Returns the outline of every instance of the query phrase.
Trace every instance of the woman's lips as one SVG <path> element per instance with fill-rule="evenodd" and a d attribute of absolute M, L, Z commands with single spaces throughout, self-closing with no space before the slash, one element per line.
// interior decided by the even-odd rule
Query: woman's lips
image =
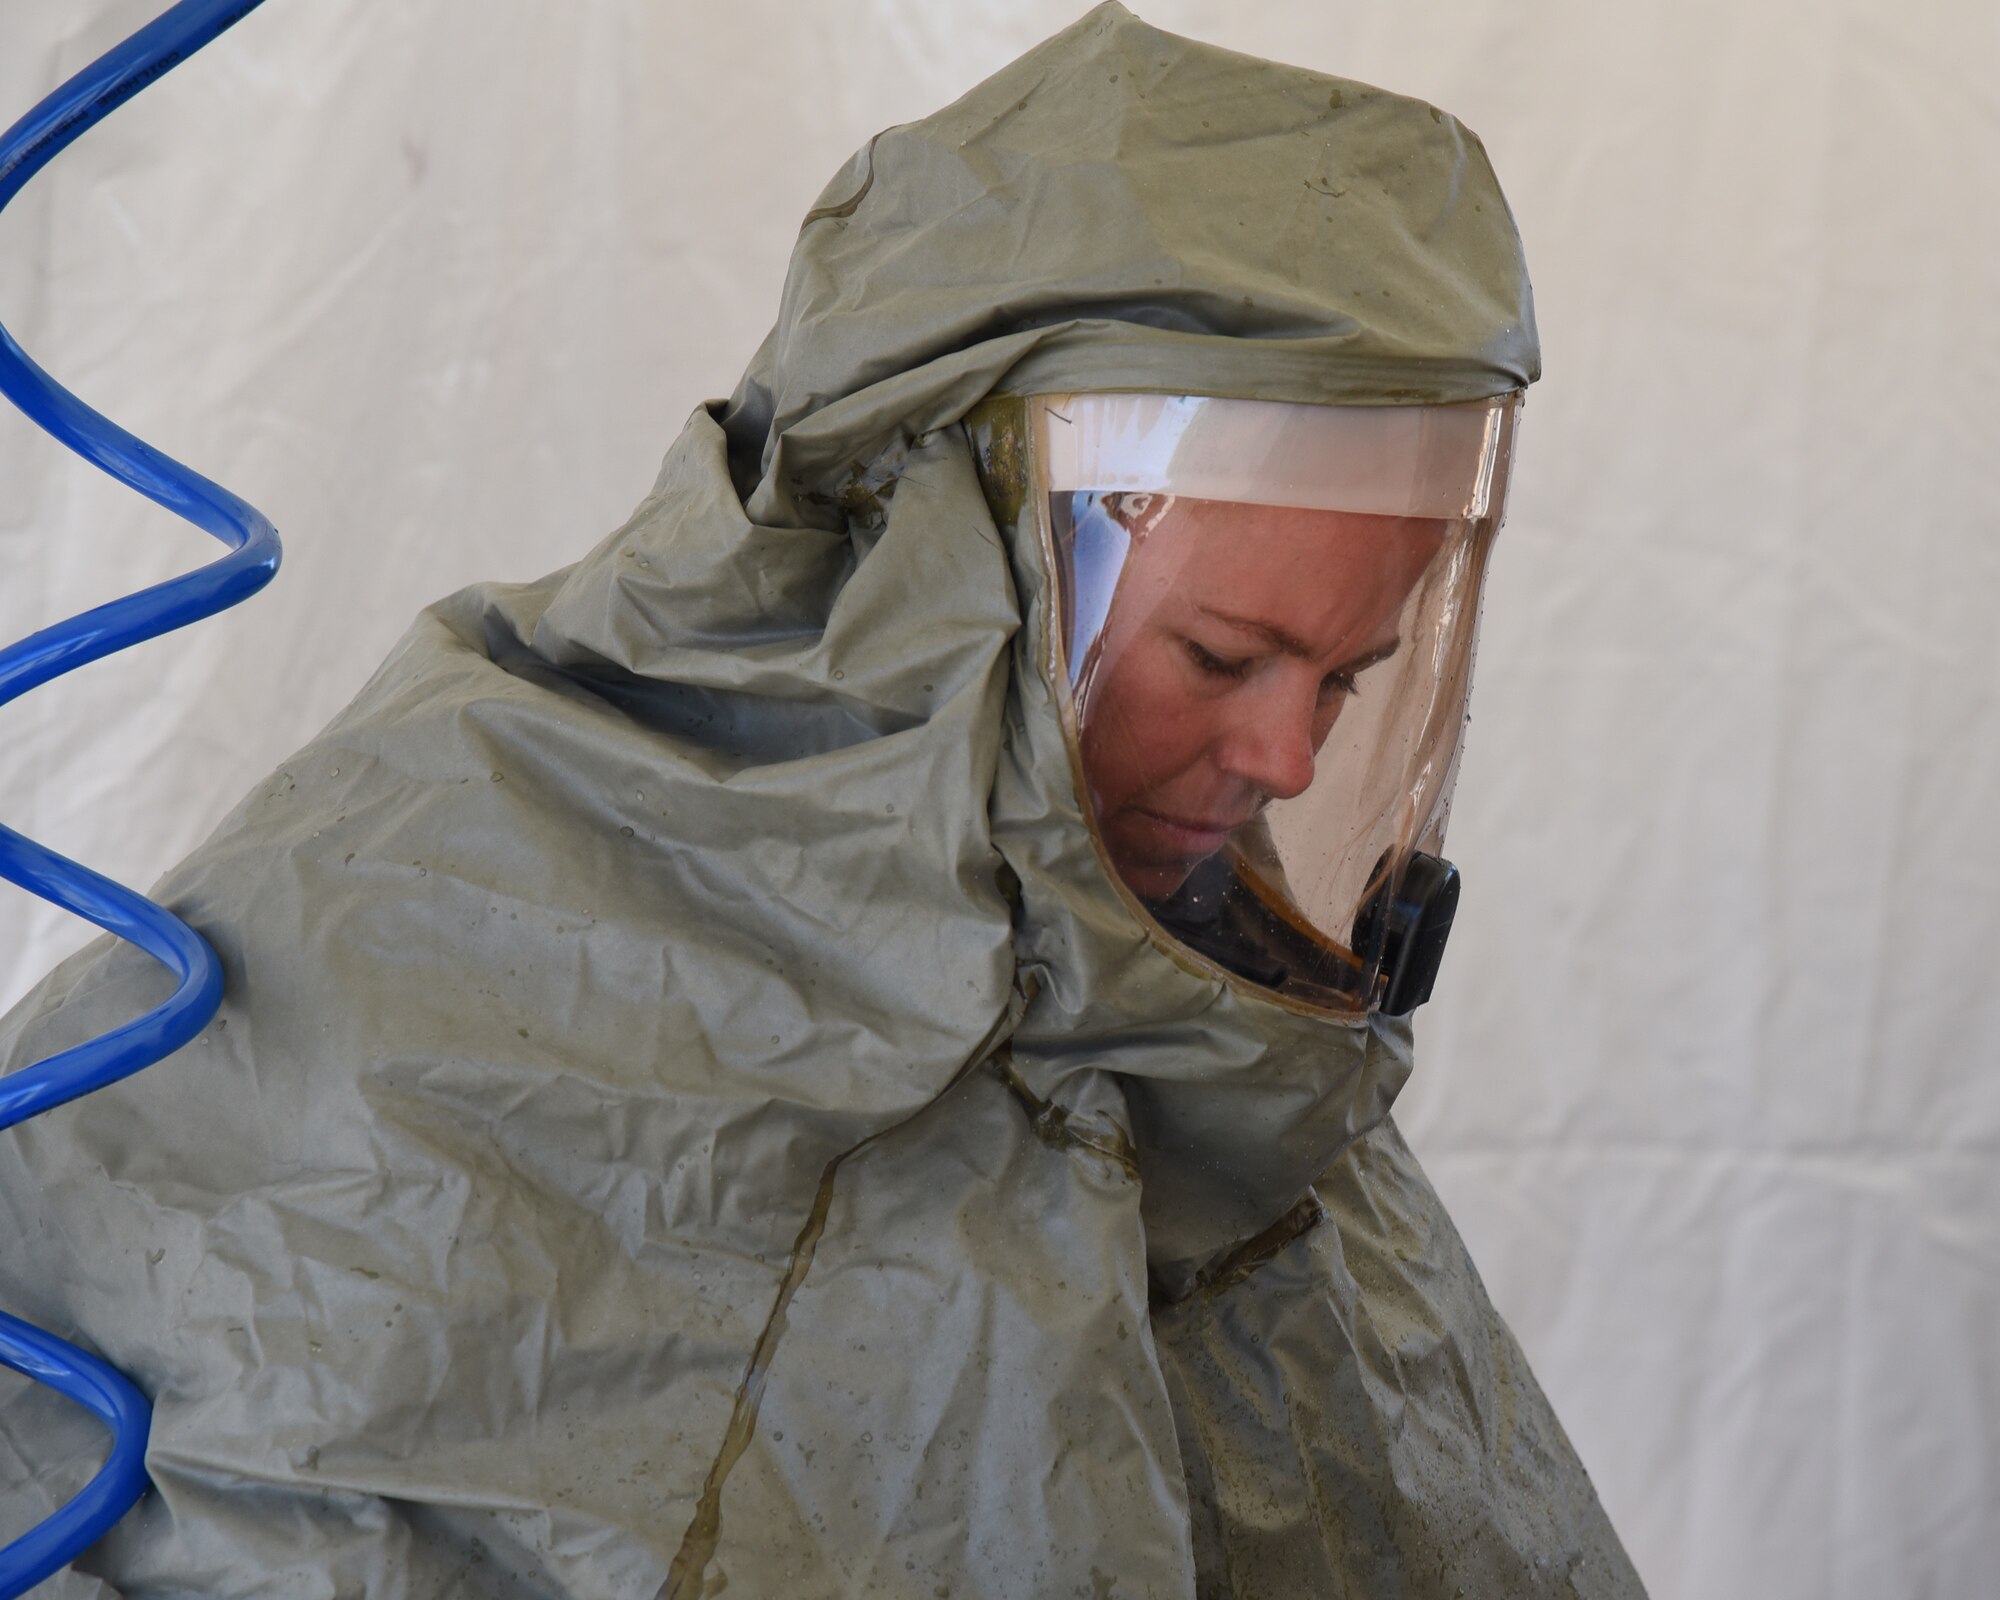
<path fill-rule="evenodd" d="M 1230 834 L 1241 825 L 1241 819 L 1195 819 L 1172 816 L 1145 808 L 1134 808 L 1153 834 L 1176 853 L 1189 858 L 1207 857 L 1219 850 Z"/>

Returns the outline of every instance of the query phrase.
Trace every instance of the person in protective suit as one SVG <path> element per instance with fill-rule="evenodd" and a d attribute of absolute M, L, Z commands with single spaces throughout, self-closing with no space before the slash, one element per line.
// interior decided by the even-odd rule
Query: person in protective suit
<path fill-rule="evenodd" d="M 210 1030 L 169 1063 L 22 1127 L 0 1151 L 0 1304 L 97 1347 L 155 1398 L 148 1500 L 49 1590 L 65 1595 L 592 1596 L 1628 1596 L 1641 1591 L 1592 1488 L 1388 1109 L 1411 1064 L 1406 1010 L 1435 963 L 1442 839 L 1484 559 L 1498 521 L 1519 393 L 1539 369 L 1528 284 L 1509 212 L 1473 135 L 1423 103 L 1168 36 L 1105 4 L 933 117 L 883 133 L 839 172 L 802 226 L 776 326 L 731 400 L 696 411 L 627 525 L 543 582 L 469 589 L 429 610 L 348 710 L 248 798 L 158 891 L 222 951 L 230 996 Z M 0 1029 L 0 1067 L 17 1068 L 141 1010 L 159 982 L 140 956 L 102 944 L 61 966 Z M 13 1389 L 0 1408 L 0 1504 L 29 1519 L 88 1475 L 92 1433 L 44 1391 Z"/>

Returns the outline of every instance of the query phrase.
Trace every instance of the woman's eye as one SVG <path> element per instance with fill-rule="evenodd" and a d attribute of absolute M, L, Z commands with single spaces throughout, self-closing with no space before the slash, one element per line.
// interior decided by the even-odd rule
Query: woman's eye
<path fill-rule="evenodd" d="M 1336 671 L 1327 674 L 1323 679 L 1320 688 L 1320 696 L 1322 700 L 1343 696 L 1352 696 L 1358 694 L 1358 673 L 1351 671 Z"/>
<path fill-rule="evenodd" d="M 1212 677 L 1231 680 L 1239 680 L 1246 676 L 1251 664 L 1250 658 L 1232 658 L 1216 655 L 1191 638 L 1183 641 L 1188 655 L 1198 669 Z"/>

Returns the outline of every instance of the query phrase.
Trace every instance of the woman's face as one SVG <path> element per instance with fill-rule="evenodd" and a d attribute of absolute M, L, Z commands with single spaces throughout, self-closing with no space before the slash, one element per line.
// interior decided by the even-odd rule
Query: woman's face
<path fill-rule="evenodd" d="M 1405 602 L 1444 539 L 1444 521 L 1176 498 L 1124 517 L 1134 534 L 1100 638 L 1080 731 L 1082 764 L 1106 847 L 1128 887 L 1146 899 L 1162 899 L 1272 799 L 1296 797 L 1312 781 L 1316 756 L 1362 673 L 1397 650 L 1396 624 Z"/>

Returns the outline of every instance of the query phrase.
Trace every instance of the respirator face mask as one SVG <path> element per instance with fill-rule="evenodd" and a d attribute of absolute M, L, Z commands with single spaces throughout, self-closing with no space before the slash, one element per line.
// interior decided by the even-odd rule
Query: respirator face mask
<path fill-rule="evenodd" d="M 1029 398 L 1021 429 L 1022 515 L 1034 517 L 1053 582 L 1048 673 L 1059 689 L 1078 788 L 1106 869 L 1137 913 L 1178 957 L 1306 1009 L 1347 1017 L 1408 1011 L 1428 997 L 1457 899 L 1458 876 L 1440 854 L 1467 705 L 1481 583 L 1503 504 L 1519 395 L 1430 408 L 1318 406 L 1157 394 L 1068 394 Z"/>

